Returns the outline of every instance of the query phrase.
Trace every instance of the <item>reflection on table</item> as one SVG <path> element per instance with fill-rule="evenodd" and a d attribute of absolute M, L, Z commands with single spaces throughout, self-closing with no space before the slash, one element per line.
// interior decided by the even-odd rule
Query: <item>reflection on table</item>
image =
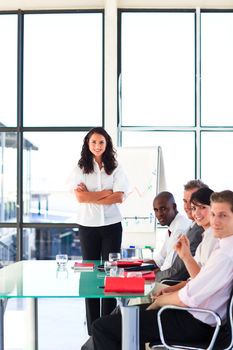
<path fill-rule="evenodd" d="M 62 270 L 57 269 L 56 261 L 36 260 L 29 261 L 25 260 L 10 265 L 0 270 L 0 299 L 1 303 L 0 314 L 0 350 L 4 350 L 4 322 L 3 318 L 4 312 L 4 300 L 11 298 L 26 298 L 33 303 L 31 310 L 32 319 L 31 323 L 35 325 L 34 334 L 34 349 L 38 349 L 37 328 L 37 304 L 36 302 L 37 298 L 48 298 L 52 297 L 56 298 L 63 297 L 77 297 L 81 298 L 92 297 L 98 298 L 119 297 L 122 303 L 122 320 L 123 324 L 122 341 L 122 350 L 135 350 L 139 349 L 138 323 L 139 323 L 138 307 L 128 307 L 127 302 L 128 298 L 143 296 L 149 293 L 153 287 L 153 283 L 145 284 L 145 289 L 144 294 L 130 293 L 125 294 L 109 293 L 104 292 L 104 287 L 105 272 L 98 271 L 96 268 L 92 271 L 77 271 L 73 269 L 74 261 L 68 261 L 66 269 Z M 94 261 L 96 267 L 99 265 L 100 261 Z"/>

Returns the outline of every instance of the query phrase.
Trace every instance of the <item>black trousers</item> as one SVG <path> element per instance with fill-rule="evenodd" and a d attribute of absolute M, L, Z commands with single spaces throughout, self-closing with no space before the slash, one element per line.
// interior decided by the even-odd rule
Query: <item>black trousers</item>
<path fill-rule="evenodd" d="M 166 338 L 173 341 L 178 340 L 187 341 L 199 339 L 209 339 L 212 335 L 214 331 L 212 327 L 196 319 L 187 311 L 180 312 L 176 310 L 171 310 L 163 315 L 163 324 L 165 324 L 166 330 Z M 94 348 L 96 350 L 121 350 L 121 313 L 113 314 L 99 319 L 94 322 L 92 328 Z M 145 350 L 145 343 L 150 342 L 155 342 L 160 340 L 157 319 L 157 314 L 158 310 L 145 310 L 148 305 L 140 305 L 140 350 Z"/>
<path fill-rule="evenodd" d="M 115 224 L 105 226 L 97 227 L 93 227 L 79 226 L 79 234 L 83 260 L 108 260 L 109 252 L 120 252 L 122 237 L 122 226 L 120 222 Z M 88 334 L 91 335 L 92 334 L 91 327 L 93 322 L 101 316 L 110 314 L 116 305 L 116 300 L 113 298 L 109 298 L 103 299 L 100 306 L 100 299 L 94 298 L 88 298 L 85 300 L 86 306 L 86 310 L 87 324 Z"/>

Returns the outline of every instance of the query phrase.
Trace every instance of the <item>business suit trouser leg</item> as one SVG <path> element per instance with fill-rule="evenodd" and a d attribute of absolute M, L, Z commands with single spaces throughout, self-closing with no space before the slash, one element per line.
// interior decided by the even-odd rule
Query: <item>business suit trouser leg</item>
<path fill-rule="evenodd" d="M 180 312 L 176 310 L 172 310 L 165 313 L 162 320 L 166 330 L 166 338 L 173 340 L 178 340 L 187 341 L 199 339 L 210 339 L 213 333 L 213 328 L 210 326 L 201 322 L 193 317 L 189 312 Z M 94 346 L 95 350 L 121 350 L 121 313 L 117 314 L 111 315 L 98 319 L 93 323 L 92 330 Z M 139 326 L 140 332 L 140 350 L 145 350 L 145 343 L 160 341 L 157 319 L 157 310 L 153 310 L 147 311 L 146 308 L 149 305 L 140 305 L 140 322 Z"/>
<path fill-rule="evenodd" d="M 108 260 L 109 252 L 120 252 L 121 243 L 122 239 L 122 226 L 120 222 L 115 224 L 105 226 L 97 227 L 93 227 L 79 226 L 79 236 L 81 245 L 82 255 L 84 260 Z M 101 316 L 107 315 L 111 313 L 116 306 L 116 298 L 107 298 L 101 300 L 101 308 L 100 305 L 100 299 L 94 298 L 85 299 L 86 310 L 87 324 L 88 334 L 91 335 L 91 326 L 94 321 Z"/>

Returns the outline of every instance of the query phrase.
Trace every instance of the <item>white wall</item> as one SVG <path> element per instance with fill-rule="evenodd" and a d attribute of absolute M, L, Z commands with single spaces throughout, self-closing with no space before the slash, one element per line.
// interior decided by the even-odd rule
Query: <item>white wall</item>
<path fill-rule="evenodd" d="M 178 0 L 180 1 L 172 0 L 106 0 L 1 0 L 0 5 L 0 10 L 14 10 L 21 9 L 25 10 L 48 9 L 65 9 L 88 8 L 106 8 L 111 5 L 112 2 L 114 6 L 121 8 L 158 8 L 193 8 L 197 7 L 208 8 L 233 8 L 232 0 Z"/>

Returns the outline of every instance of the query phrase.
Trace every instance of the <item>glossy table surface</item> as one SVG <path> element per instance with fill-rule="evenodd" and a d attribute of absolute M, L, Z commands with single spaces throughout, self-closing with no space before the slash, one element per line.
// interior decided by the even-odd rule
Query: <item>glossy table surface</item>
<path fill-rule="evenodd" d="M 81 297 L 79 298 L 90 297 L 105 298 L 115 296 L 130 298 L 131 297 L 141 296 L 144 294 L 129 294 L 105 293 L 103 287 L 106 274 L 95 269 L 92 271 L 74 271 L 72 268 L 75 262 L 69 259 L 66 270 L 58 270 L 57 268 L 56 261 L 46 260 L 24 260 L 10 265 L 1 269 L 0 272 L 0 298 L 27 298 L 72 297 Z M 148 294 L 152 288 L 154 284 L 145 284 L 145 291 L 144 295 Z M 99 265 L 99 261 L 94 261 L 95 265 Z"/>

